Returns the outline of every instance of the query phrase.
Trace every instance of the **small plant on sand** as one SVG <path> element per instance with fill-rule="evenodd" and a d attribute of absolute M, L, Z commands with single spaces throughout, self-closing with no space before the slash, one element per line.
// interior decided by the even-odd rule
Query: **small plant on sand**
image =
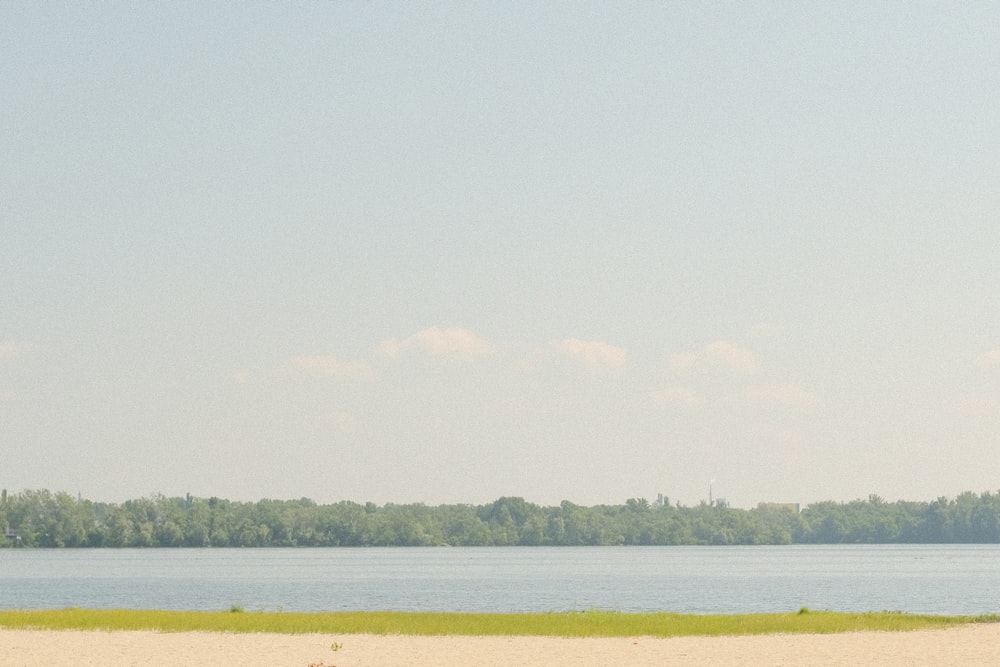
<path fill-rule="evenodd" d="M 337 667 L 331 664 L 329 665 L 322 661 L 316 663 L 310 663 L 307 667 Z M 336 652 L 343 648 L 343 644 L 339 642 L 334 641 L 330 647 L 332 651 Z"/>

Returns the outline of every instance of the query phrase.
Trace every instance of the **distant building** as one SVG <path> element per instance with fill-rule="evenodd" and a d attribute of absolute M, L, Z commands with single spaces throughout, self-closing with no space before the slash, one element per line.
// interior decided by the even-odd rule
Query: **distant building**
<path fill-rule="evenodd" d="M 800 512 L 800 503 L 784 503 L 762 502 L 758 504 L 758 509 L 763 510 L 787 510 L 796 513 Z"/>
<path fill-rule="evenodd" d="M 661 508 L 669 506 L 669 498 L 662 493 L 658 493 L 656 499 L 652 505 L 655 508 Z"/>

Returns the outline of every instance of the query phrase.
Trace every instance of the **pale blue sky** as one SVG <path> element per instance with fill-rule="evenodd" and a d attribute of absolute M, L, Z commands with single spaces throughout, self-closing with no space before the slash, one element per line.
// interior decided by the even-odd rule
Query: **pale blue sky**
<path fill-rule="evenodd" d="M 915 500 L 1000 488 L 1000 186 L 1000 6 L 995 3 L 260 3 L 21 3 L 0 5 L 0 485 L 9 489 L 48 488 L 111 501 L 155 493 L 390 502 L 485 502 L 506 494 L 538 502 L 615 503 L 660 492 L 689 505 L 707 497 L 709 483 L 735 506 L 882 496 Z"/>

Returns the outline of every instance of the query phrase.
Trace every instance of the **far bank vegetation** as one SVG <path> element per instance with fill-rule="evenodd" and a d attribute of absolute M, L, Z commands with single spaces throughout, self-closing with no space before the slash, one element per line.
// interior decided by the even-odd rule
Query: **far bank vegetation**
<path fill-rule="evenodd" d="M 0 496 L 0 547 L 293 547 L 458 546 L 730 545 L 874 543 L 1000 543 L 1000 494 L 966 492 L 952 499 L 942 498 L 930 502 L 886 501 L 875 495 L 845 503 L 829 501 L 812 504 L 797 513 L 794 508 L 764 505 L 750 510 L 727 507 L 724 503 L 704 503 L 689 507 L 631 499 L 620 505 L 581 506 L 565 500 L 559 506 L 541 506 L 517 497 L 503 497 L 484 505 L 363 504 L 347 501 L 320 505 L 308 499 L 240 502 L 214 498 L 151 496 L 118 503 L 95 502 L 60 492 L 29 490 Z"/>

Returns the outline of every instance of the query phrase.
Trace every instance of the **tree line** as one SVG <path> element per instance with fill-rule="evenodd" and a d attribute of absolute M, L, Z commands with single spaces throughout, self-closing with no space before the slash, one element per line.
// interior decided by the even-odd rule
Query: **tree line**
<path fill-rule="evenodd" d="M 320 505 L 308 499 L 241 502 L 212 498 L 152 496 L 115 503 L 95 502 L 60 492 L 30 490 L 8 495 L 5 489 L 0 496 L 0 527 L 5 528 L 0 547 L 275 547 L 452 546 L 715 545 L 878 543 L 1000 543 L 1000 494 L 965 492 L 952 499 L 942 497 L 930 502 L 887 501 L 876 495 L 848 502 L 823 501 L 801 509 L 763 505 L 750 510 L 728 507 L 723 501 L 687 507 L 632 498 L 621 505 L 580 506 L 566 500 L 557 506 L 541 506 L 517 497 L 503 497 L 485 505 L 363 504 L 346 501 Z"/>

